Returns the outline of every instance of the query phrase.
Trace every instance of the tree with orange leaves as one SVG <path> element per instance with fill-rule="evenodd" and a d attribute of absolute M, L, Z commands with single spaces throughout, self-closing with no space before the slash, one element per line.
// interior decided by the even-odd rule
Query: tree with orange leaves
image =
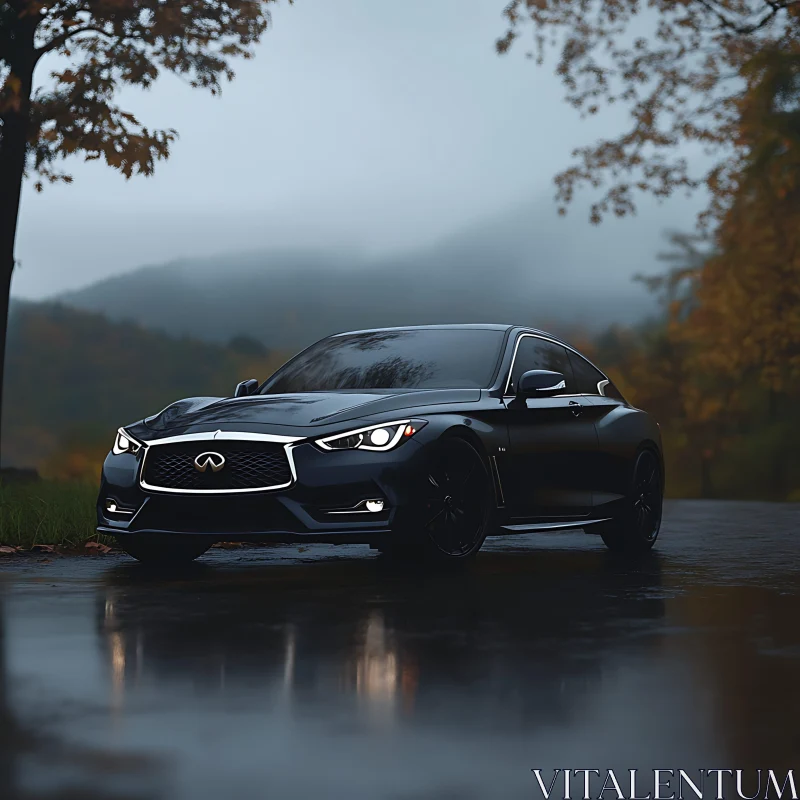
<path fill-rule="evenodd" d="M 562 212 L 580 186 L 604 190 L 592 207 L 591 218 L 596 223 L 609 211 L 620 216 L 634 212 L 637 192 L 664 198 L 679 190 L 708 189 L 711 202 L 705 220 L 721 219 L 737 192 L 739 176 L 748 162 L 749 142 L 742 138 L 743 107 L 752 84 L 747 76 L 764 53 L 800 54 L 800 0 L 540 0 L 511 0 L 505 9 L 508 31 L 497 43 L 499 53 L 509 51 L 528 25 L 533 27 L 535 48 L 529 53 L 541 64 L 549 48 L 558 50 L 557 73 L 565 87 L 565 99 L 583 115 L 593 115 L 612 105 L 628 109 L 630 124 L 619 135 L 575 150 L 575 163 L 556 176 L 557 196 Z M 709 163 L 698 159 L 694 168 L 687 156 L 687 145 L 697 145 L 714 158 Z"/>
<path fill-rule="evenodd" d="M 219 93 L 223 80 L 233 79 L 232 59 L 252 57 L 253 48 L 269 25 L 269 0 L 183 0 L 179 3 L 162 0 L 0 0 L 0 409 L 8 306 L 21 188 L 25 174 L 38 174 L 37 189 L 46 181 L 71 181 L 70 176 L 56 169 L 56 162 L 70 155 L 101 160 L 127 178 L 136 174 L 151 175 L 158 160 L 165 159 L 177 134 L 174 130 L 151 130 L 115 102 L 116 91 L 125 86 L 151 87 L 162 70 L 183 76 L 192 86 Z M 43 58 L 52 55 L 60 56 L 49 86 L 36 86 L 36 70 Z"/>
<path fill-rule="evenodd" d="M 687 319 L 686 335 L 699 341 L 697 357 L 703 367 L 743 380 L 754 376 L 774 393 L 800 393 L 800 103 L 800 53 L 765 52 L 751 61 L 745 73 L 749 87 L 740 104 L 739 142 L 746 150 L 746 161 L 737 181 L 736 195 L 721 220 L 716 234 L 719 253 L 708 260 L 697 274 L 695 293 L 697 307 Z"/>
<path fill-rule="evenodd" d="M 534 56 L 541 62 L 550 47 L 558 50 L 557 72 L 565 87 L 566 100 L 584 115 L 598 114 L 605 106 L 621 105 L 629 111 L 629 125 L 616 136 L 574 150 L 574 163 L 555 177 L 561 212 L 582 186 L 602 191 L 590 210 L 595 224 L 608 212 L 621 216 L 634 212 L 638 193 L 667 197 L 676 192 L 705 188 L 710 203 L 699 220 L 713 235 L 713 250 L 648 281 L 650 287 L 663 292 L 670 305 L 669 321 L 654 340 L 631 345 L 621 365 L 632 395 L 649 407 L 662 409 L 674 449 L 702 459 L 704 474 L 722 449 L 741 447 L 744 440 L 761 450 L 759 464 L 771 462 L 772 490 L 777 498 L 797 488 L 787 458 L 800 427 L 791 424 L 800 390 L 800 0 L 511 0 L 505 11 L 509 27 L 497 44 L 500 53 L 509 50 L 528 24 L 535 30 Z M 673 406 L 664 406 L 667 389 Z"/>

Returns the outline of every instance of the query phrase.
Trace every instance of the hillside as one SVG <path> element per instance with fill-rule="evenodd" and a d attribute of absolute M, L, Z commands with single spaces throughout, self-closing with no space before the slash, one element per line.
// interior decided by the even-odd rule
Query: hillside
<path fill-rule="evenodd" d="M 168 333 L 222 342 L 241 332 L 279 348 L 298 348 L 332 332 L 370 327 L 438 322 L 516 322 L 565 331 L 580 327 L 594 332 L 613 322 L 634 323 L 654 310 L 653 299 L 629 278 L 633 273 L 654 271 L 653 250 L 660 250 L 659 221 L 650 217 L 641 223 L 653 235 L 626 242 L 611 225 L 589 230 L 578 239 L 565 237 L 560 220 L 525 207 L 505 217 L 482 221 L 433 245 L 402 254 L 378 257 L 340 248 L 321 250 L 274 250 L 188 259 L 139 269 L 60 296 L 57 300 L 77 308 L 104 313 L 116 320 L 129 319 Z"/>
<path fill-rule="evenodd" d="M 117 427 L 157 411 L 177 398 L 195 395 L 231 395 L 238 381 L 251 377 L 264 378 L 285 359 L 278 353 L 271 354 L 257 343 L 242 339 L 225 346 L 183 338 L 175 338 L 128 323 L 113 323 L 101 315 L 82 312 L 56 305 L 14 303 L 10 317 L 5 400 L 3 410 L 3 465 L 31 466 L 63 472 L 83 470 L 80 454 L 90 451 L 101 455 L 107 450 Z M 71 458 L 81 463 L 64 463 Z"/>

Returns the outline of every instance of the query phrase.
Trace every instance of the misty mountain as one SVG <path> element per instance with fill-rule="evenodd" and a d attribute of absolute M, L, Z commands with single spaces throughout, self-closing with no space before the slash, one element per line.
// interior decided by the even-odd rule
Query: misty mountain
<path fill-rule="evenodd" d="M 132 324 L 111 322 L 104 317 L 56 305 L 14 301 L 9 320 L 3 416 L 3 465 L 38 467 L 63 476 L 86 474 L 94 478 L 117 427 L 158 411 L 178 399 L 194 395 L 231 396 L 238 381 L 255 376 L 265 378 L 287 358 L 286 353 L 270 352 L 247 340 L 234 340 L 226 346 L 185 338 L 176 338 Z M 56 466 L 51 460 L 60 454 L 62 461 Z"/>
<path fill-rule="evenodd" d="M 172 334 L 223 342 L 238 334 L 249 335 L 276 349 L 301 347 L 331 332 L 372 327 L 443 322 L 515 322 L 563 331 L 581 328 L 593 332 L 613 322 L 631 323 L 647 315 L 655 307 L 651 297 L 629 278 L 633 273 L 653 271 L 660 240 L 660 223 L 656 213 L 636 222 L 636 235 L 630 242 L 631 222 L 611 220 L 575 238 L 550 204 L 520 207 L 511 213 L 476 223 L 435 244 L 395 255 L 374 256 L 340 247 L 326 249 L 280 249 L 188 259 L 146 267 L 62 295 L 56 299 L 79 309 L 101 312 L 113 320 L 129 320 Z"/>

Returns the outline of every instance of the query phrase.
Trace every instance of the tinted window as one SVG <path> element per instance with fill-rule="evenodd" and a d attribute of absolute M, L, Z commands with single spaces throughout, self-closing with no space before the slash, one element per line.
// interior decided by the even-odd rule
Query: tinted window
<path fill-rule="evenodd" d="M 574 353 L 570 352 L 569 355 L 572 366 L 575 383 L 575 391 L 584 394 L 600 394 L 598 387 L 598 382 L 606 380 L 605 376 L 596 369 L 583 358 Z"/>
<path fill-rule="evenodd" d="M 602 395 L 622 402 L 626 402 L 624 397 L 617 387 L 612 383 L 612 382 L 609 382 L 603 387 L 602 391 Z"/>
<path fill-rule="evenodd" d="M 512 371 L 511 382 L 508 392 L 512 395 L 516 390 L 517 381 L 523 373 L 530 370 L 548 370 L 558 372 L 564 375 L 566 382 L 565 394 L 574 393 L 572 371 L 566 348 L 551 342 L 531 336 L 523 336 L 519 342 Z"/>
<path fill-rule="evenodd" d="M 378 331 L 329 337 L 313 345 L 276 372 L 261 389 L 262 394 L 365 389 L 443 388 L 481 388 L 489 386 L 494 375 L 504 335 L 504 331 L 469 329 L 425 329 L 411 330 Z"/>

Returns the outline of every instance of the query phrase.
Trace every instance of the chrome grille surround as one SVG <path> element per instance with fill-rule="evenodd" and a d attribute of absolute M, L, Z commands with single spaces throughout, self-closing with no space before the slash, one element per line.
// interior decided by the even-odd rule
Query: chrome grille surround
<path fill-rule="evenodd" d="M 165 493 L 209 495 L 275 491 L 287 488 L 296 481 L 296 473 L 292 450 L 297 443 L 303 441 L 303 437 L 293 437 L 270 434 L 263 434 L 217 430 L 212 432 L 180 435 L 143 442 L 144 449 L 139 468 L 139 484 L 142 489 L 153 492 Z M 254 487 L 238 488 L 177 488 L 148 483 L 145 478 L 145 469 L 151 449 L 167 444 L 188 443 L 195 442 L 240 442 L 244 443 L 265 442 L 282 445 L 290 474 L 289 479 L 278 483 Z M 208 444 L 204 449 L 213 448 L 213 444 Z"/>

